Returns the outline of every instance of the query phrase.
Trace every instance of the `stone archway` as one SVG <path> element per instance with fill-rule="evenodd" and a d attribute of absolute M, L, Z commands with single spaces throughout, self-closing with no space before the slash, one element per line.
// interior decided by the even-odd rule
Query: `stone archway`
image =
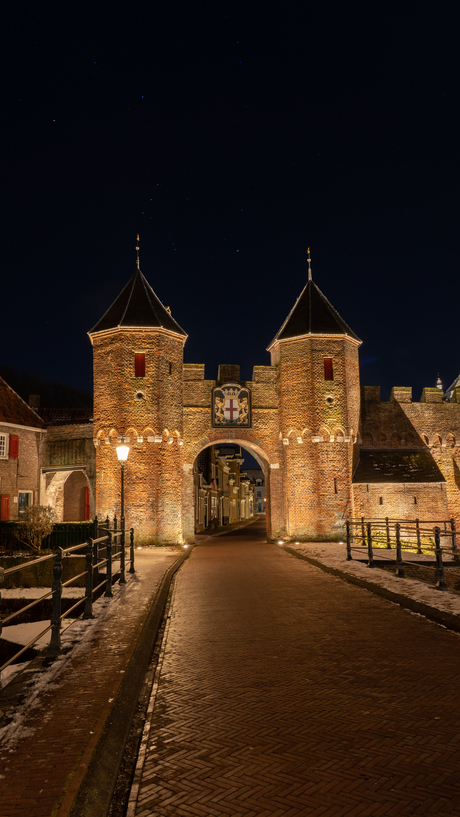
<path fill-rule="evenodd" d="M 94 515 L 95 500 L 85 469 L 71 469 L 66 470 L 47 471 L 42 474 L 42 494 L 43 498 L 42 504 L 49 505 L 54 509 L 57 522 L 84 521 L 86 517 L 91 519 Z"/>
<path fill-rule="evenodd" d="M 194 463 L 200 452 L 211 446 L 226 445 L 236 445 L 240 446 L 253 456 L 260 466 L 264 474 L 266 499 L 266 514 L 267 536 L 272 537 L 280 526 L 278 520 L 279 511 L 282 505 L 282 490 L 279 464 L 270 452 L 263 449 L 251 439 L 252 433 L 243 433 L 225 434 L 215 429 L 209 429 L 208 434 L 199 441 L 193 441 L 189 446 L 185 440 L 182 485 L 182 524 L 184 541 L 192 541 L 195 534 L 195 502 L 193 476 Z"/>

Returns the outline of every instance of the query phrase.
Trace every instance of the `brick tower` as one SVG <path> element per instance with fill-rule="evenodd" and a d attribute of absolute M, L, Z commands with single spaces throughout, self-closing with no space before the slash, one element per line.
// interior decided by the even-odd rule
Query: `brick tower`
<path fill-rule="evenodd" d="M 286 530 L 290 536 L 341 536 L 343 518 L 352 512 L 352 480 L 353 464 L 357 456 L 357 443 L 360 414 L 360 393 L 358 348 L 361 342 L 343 320 L 312 280 L 309 254 L 308 282 L 287 318 L 269 347 L 273 365 L 278 367 L 279 420 L 284 451 L 284 495 Z"/>
<path fill-rule="evenodd" d="M 181 497 L 181 447 L 183 443 L 183 348 L 187 335 L 172 317 L 169 309 L 162 304 L 139 269 L 139 257 L 134 274 L 123 290 L 89 334 L 93 347 L 94 375 L 94 434 L 96 449 L 96 511 L 101 516 L 120 514 L 120 468 L 115 448 L 122 441 L 131 446 L 125 473 L 125 513 L 127 525 L 134 527 L 138 541 L 182 542 Z"/>

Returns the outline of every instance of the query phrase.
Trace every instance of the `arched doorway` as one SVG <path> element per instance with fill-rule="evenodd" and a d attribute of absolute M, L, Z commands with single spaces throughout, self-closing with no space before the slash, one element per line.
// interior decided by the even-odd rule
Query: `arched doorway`
<path fill-rule="evenodd" d="M 257 511 L 262 512 L 266 511 L 267 527 L 267 534 L 271 534 L 270 499 L 270 463 L 267 454 L 258 447 L 241 438 L 229 440 L 227 436 L 210 441 L 207 437 L 196 450 L 193 460 L 188 456 L 188 462 L 184 463 L 183 490 L 183 529 L 184 539 L 190 541 L 196 533 L 222 527 L 254 518 Z M 259 501 L 261 492 L 260 487 L 263 483 L 263 501 L 256 505 L 256 484 L 259 491 Z"/>
<path fill-rule="evenodd" d="M 54 470 L 43 469 L 42 476 L 42 504 L 51 506 L 54 510 L 56 515 L 56 522 L 73 522 L 89 520 L 94 514 L 94 498 L 88 478 L 84 469 Z"/>

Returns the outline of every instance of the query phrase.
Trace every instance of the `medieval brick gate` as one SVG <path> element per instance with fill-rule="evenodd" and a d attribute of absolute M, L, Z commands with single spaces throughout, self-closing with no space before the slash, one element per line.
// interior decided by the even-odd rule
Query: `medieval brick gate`
<path fill-rule="evenodd" d="M 358 354 L 360 342 L 310 277 L 302 293 L 270 345 L 271 366 L 254 366 L 252 381 L 240 381 L 239 365 L 220 365 L 217 380 L 205 380 L 204 364 L 183 364 L 183 348 L 187 335 L 153 292 L 138 266 L 129 282 L 90 333 L 94 355 L 94 441 L 96 448 L 96 511 L 103 516 L 120 510 L 120 470 L 115 448 L 123 439 L 130 447 L 125 484 L 126 523 L 135 528 L 141 541 L 181 543 L 194 537 L 193 464 L 199 452 L 209 445 L 236 443 L 252 452 L 265 472 L 268 535 L 307 538 L 340 537 L 345 516 L 362 513 L 383 518 L 389 502 L 399 517 L 414 518 L 412 503 L 420 495 L 418 517 L 429 519 L 443 511 L 443 519 L 452 516 L 460 523 L 460 388 L 454 388 L 448 404 L 439 389 L 425 389 L 421 404 L 413 404 L 405 389 L 394 390 L 389 404 L 379 402 L 374 392 L 361 395 Z M 392 456 L 393 471 L 388 465 Z"/>

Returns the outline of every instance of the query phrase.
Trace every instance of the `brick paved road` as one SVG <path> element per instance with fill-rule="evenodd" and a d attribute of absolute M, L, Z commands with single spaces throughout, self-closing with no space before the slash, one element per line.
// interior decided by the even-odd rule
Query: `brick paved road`
<path fill-rule="evenodd" d="M 137 555 L 136 572 L 124 587 L 116 589 L 116 598 L 111 601 L 106 613 L 97 624 L 90 640 L 86 639 L 72 654 L 65 669 L 47 689 L 41 693 L 25 714 L 25 727 L 18 738 L 18 745 L 10 748 L 0 741 L 0 817 L 55 817 L 61 804 L 60 816 L 67 814 L 103 727 L 110 713 L 123 676 L 151 606 L 157 588 L 166 569 L 177 558 L 177 554 L 160 553 Z"/>
<path fill-rule="evenodd" d="M 140 817 L 234 817 L 281 817 L 350 815 L 460 815 L 460 636 L 367 592 L 328 575 L 264 542 L 260 525 L 216 538 L 197 547 L 178 575 L 164 657 L 153 714 L 137 802 L 132 802 L 128 813 Z"/>

